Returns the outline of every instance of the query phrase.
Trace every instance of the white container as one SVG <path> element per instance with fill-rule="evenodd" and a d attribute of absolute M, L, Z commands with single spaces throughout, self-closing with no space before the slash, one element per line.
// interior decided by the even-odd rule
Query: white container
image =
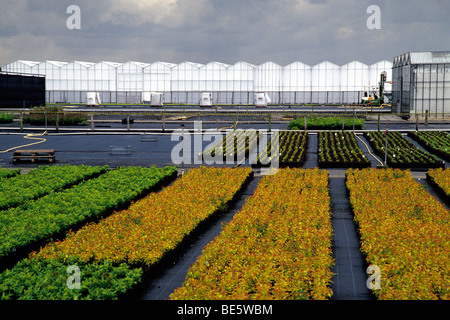
<path fill-rule="evenodd" d="M 87 92 L 87 101 L 86 105 L 89 106 L 99 106 L 101 103 L 100 96 L 98 92 Z"/>
<path fill-rule="evenodd" d="M 266 92 L 255 92 L 254 96 L 255 104 L 256 107 L 267 107 L 271 100 L 269 96 Z"/>
<path fill-rule="evenodd" d="M 160 92 L 144 92 L 143 99 L 144 97 L 144 103 L 149 103 L 150 105 L 150 107 L 162 107 L 164 104 L 164 95 Z"/>
<path fill-rule="evenodd" d="M 145 104 L 150 104 L 151 102 L 151 92 L 145 92 L 145 90 L 142 94 L 142 100 L 141 102 Z"/>
<path fill-rule="evenodd" d="M 208 92 L 205 92 L 201 94 L 200 106 L 203 107 L 211 107 L 212 105 L 212 93 Z"/>

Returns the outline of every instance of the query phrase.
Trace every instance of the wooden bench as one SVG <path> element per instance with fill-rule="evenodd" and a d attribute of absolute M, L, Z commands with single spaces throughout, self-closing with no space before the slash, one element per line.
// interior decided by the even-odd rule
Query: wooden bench
<path fill-rule="evenodd" d="M 53 149 L 42 149 L 28 150 L 22 149 L 24 150 L 15 150 L 13 153 L 13 163 L 15 163 L 22 160 L 30 160 L 34 163 L 37 160 L 48 160 L 50 163 L 55 162 L 55 150 Z"/>

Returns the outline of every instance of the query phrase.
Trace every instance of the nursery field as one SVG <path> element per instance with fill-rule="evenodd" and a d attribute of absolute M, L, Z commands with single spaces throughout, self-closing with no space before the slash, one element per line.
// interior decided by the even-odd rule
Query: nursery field
<path fill-rule="evenodd" d="M 175 300 L 335 300 L 333 281 L 337 257 L 334 244 L 338 235 L 333 228 L 333 202 L 330 196 L 337 174 L 349 192 L 343 196 L 348 204 L 348 218 L 358 235 L 357 252 L 362 254 L 365 266 L 377 266 L 381 276 L 380 288 L 370 289 L 371 298 L 381 300 L 450 300 L 449 246 L 450 242 L 450 170 L 445 162 L 449 136 L 447 132 L 420 131 L 402 135 L 398 132 L 388 132 L 388 168 L 375 168 L 369 146 L 380 159 L 384 159 L 386 138 L 383 132 L 365 132 L 360 142 L 352 131 L 326 131 L 315 133 L 313 140 L 307 131 L 290 130 L 270 134 L 265 150 L 255 163 L 225 167 L 206 166 L 188 167 L 183 172 L 175 166 L 124 166 L 55 164 L 50 166 L 38 166 L 29 170 L 0 168 L 0 300 L 116 300 L 132 298 L 158 270 L 173 267 L 176 256 L 189 249 L 192 238 L 198 236 L 198 231 L 209 227 L 214 219 L 226 212 L 233 213 L 228 223 L 222 225 L 215 238 L 207 241 L 186 269 L 186 276 L 165 299 Z M 261 141 L 260 132 L 253 130 L 247 133 L 233 132 L 195 156 L 225 160 L 230 157 L 235 161 L 251 156 L 255 147 L 249 141 Z M 276 174 L 254 178 L 270 160 L 276 160 L 280 167 Z M 242 191 L 252 180 L 256 187 L 247 198 L 242 198 Z M 81 281 L 69 282 L 70 270 L 81 270 Z M 238 199 L 245 199 L 235 211 L 229 210 Z M 271 154 L 271 145 L 279 143 L 279 153 Z M 317 154 L 316 162 L 311 162 L 312 153 Z M 306 160 L 315 167 L 305 168 Z"/>

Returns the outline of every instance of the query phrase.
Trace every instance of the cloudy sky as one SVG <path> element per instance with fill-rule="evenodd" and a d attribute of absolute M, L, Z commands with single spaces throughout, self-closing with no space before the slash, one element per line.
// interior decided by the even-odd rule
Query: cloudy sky
<path fill-rule="evenodd" d="M 215 61 L 232 64 L 242 60 L 257 65 L 270 60 L 284 66 L 298 60 L 312 66 L 326 60 L 341 65 L 356 60 L 370 64 L 386 59 L 392 61 L 393 57 L 409 51 L 450 50 L 450 0 L 316 0 L 93 0 L 0 0 L 0 66 L 18 60 L 42 61 L 47 60 L 71 61 L 76 60 L 93 62 L 106 61 L 123 62 L 130 61 L 151 62 L 160 61 L 178 63 L 185 61 L 204 63 Z M 68 29 L 66 21 L 75 22 L 76 16 L 66 13 L 69 5 L 77 5 L 80 9 L 80 29 Z M 379 19 L 367 10 L 370 5 L 377 5 L 380 9 Z M 381 29 L 370 30 L 367 26 L 367 21 L 379 22 Z"/>

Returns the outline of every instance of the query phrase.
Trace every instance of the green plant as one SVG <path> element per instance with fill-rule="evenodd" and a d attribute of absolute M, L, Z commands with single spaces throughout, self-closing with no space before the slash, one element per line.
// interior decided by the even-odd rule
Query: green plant
<path fill-rule="evenodd" d="M 96 262 L 91 263 L 80 261 L 75 258 L 68 258 L 63 260 L 53 259 L 25 259 L 20 262 L 10 270 L 7 270 L 0 274 L 0 300 L 116 300 L 140 281 L 143 273 L 141 268 L 132 269 L 125 264 L 115 265 L 108 261 Z M 70 289 L 67 284 L 69 275 L 68 270 L 69 266 L 75 266 L 79 268 L 80 272 L 80 276 L 79 280 L 80 288 L 74 288 Z"/>
<path fill-rule="evenodd" d="M 370 162 L 359 147 L 353 133 L 347 132 L 319 132 L 318 137 L 318 156 L 319 166 L 324 167 L 370 167 Z"/>
<path fill-rule="evenodd" d="M 388 133 L 387 160 L 388 165 L 395 168 L 432 168 L 443 167 L 444 163 L 435 156 L 418 148 L 411 142 L 407 138 L 402 136 L 398 131 L 392 131 Z M 365 132 L 364 135 L 374 149 L 375 153 L 384 159 L 385 155 L 385 149 L 386 137 L 383 132 Z"/>
<path fill-rule="evenodd" d="M 1 168 L 0 166 L 0 179 L 7 178 L 15 177 L 21 173 L 21 169 L 9 169 Z M 0 184 L 1 186 L 1 181 Z"/>
<path fill-rule="evenodd" d="M 331 117 L 311 116 L 307 116 L 307 129 L 316 130 L 338 130 L 342 129 L 342 117 Z M 365 120 L 358 118 L 344 118 L 344 129 L 346 130 L 353 129 L 353 122 L 356 129 L 364 129 Z M 289 123 L 287 130 L 304 130 L 304 118 L 297 118 Z"/>
<path fill-rule="evenodd" d="M 14 118 L 14 115 L 9 113 L 2 113 L 4 112 L 0 113 L 0 124 L 3 124 L 12 123 Z"/>
<path fill-rule="evenodd" d="M 429 151 L 436 154 L 445 160 L 450 162 L 450 136 L 447 132 L 441 131 L 418 131 L 414 132 L 408 132 L 408 136 L 419 142 L 419 144 Z"/>
<path fill-rule="evenodd" d="M 93 167 L 82 165 L 78 166 L 64 165 L 56 166 L 40 166 L 23 175 L 17 175 L 9 179 L 4 180 L 0 182 L 0 210 L 10 208 L 21 204 L 27 201 L 39 198 L 52 192 L 57 191 L 93 177 L 108 170 L 108 166 L 102 167 Z"/>
<path fill-rule="evenodd" d="M 82 125 L 86 125 L 88 118 L 86 114 L 80 113 L 68 113 L 64 112 L 64 108 L 62 106 L 52 105 L 50 106 L 42 107 L 34 107 L 30 112 L 24 119 L 25 122 L 34 125 L 44 125 L 46 116 L 47 116 L 47 125 L 56 125 L 57 122 L 59 126 Z"/>

